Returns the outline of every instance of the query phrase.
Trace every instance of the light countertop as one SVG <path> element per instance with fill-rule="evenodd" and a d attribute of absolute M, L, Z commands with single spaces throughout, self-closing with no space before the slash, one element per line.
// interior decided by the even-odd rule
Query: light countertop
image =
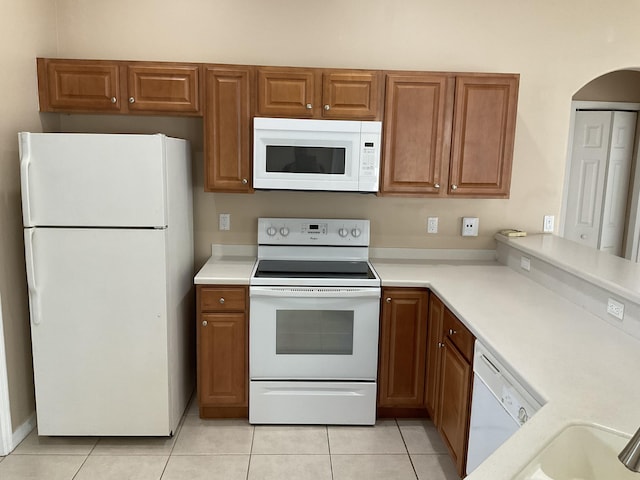
<path fill-rule="evenodd" d="M 640 426 L 640 383 L 635 381 L 640 360 L 640 341 L 623 332 L 524 276 L 496 262 L 476 262 L 434 261 L 415 262 L 373 259 L 372 263 L 382 280 L 382 286 L 430 287 L 469 328 L 511 371 L 545 406 L 467 478 L 471 480 L 509 479 L 516 475 L 551 438 L 567 425 L 578 422 L 592 422 L 630 434 Z M 222 257 L 208 261 L 196 276 L 195 283 L 248 284 L 254 261 L 253 257 Z"/>
<path fill-rule="evenodd" d="M 495 235 L 497 241 L 531 254 L 568 272 L 633 302 L 640 303 L 640 269 L 639 265 L 624 259 L 551 234 L 539 234 L 522 237 L 507 237 L 500 235 Z"/>

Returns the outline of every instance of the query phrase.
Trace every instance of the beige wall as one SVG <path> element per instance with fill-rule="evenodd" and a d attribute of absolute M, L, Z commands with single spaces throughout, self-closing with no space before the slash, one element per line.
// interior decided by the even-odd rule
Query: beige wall
<path fill-rule="evenodd" d="M 628 102 L 640 103 L 640 71 L 622 70 L 608 73 L 591 81 L 583 87 L 573 96 L 573 100 L 578 101 Z"/>
<path fill-rule="evenodd" d="M 55 13 L 54 2 L 47 0 L 0 0 L 0 57 L 3 61 L 3 67 L 0 71 L 0 90 L 4 93 L 0 112 L 0 294 L 2 298 L 2 317 L 6 351 L 12 426 L 14 431 L 31 416 L 34 410 L 33 381 L 25 271 L 21 212 L 17 132 L 22 130 L 39 131 L 43 128 L 37 112 L 35 55 L 56 55 Z"/>
<path fill-rule="evenodd" d="M 0 225 L 2 230 L 0 280 L 11 386 L 12 417 L 16 426 L 33 408 L 24 271 L 20 218 L 16 131 L 40 129 L 43 121 L 50 130 L 122 131 L 163 132 L 192 139 L 195 152 L 202 151 L 202 120 L 185 119 L 50 115 L 36 116 L 35 55 L 80 58 L 189 61 L 329 67 L 464 71 L 517 72 L 521 74 L 519 105 L 511 195 L 510 200 L 402 199 L 350 194 L 260 192 L 254 195 L 214 194 L 202 192 L 202 156 L 196 154 L 196 252 L 199 263 L 207 257 L 211 243 L 255 243 L 255 219 L 260 215 L 360 216 L 372 218 L 372 245 L 436 248 L 494 248 L 493 233 L 501 228 L 514 227 L 540 232 L 543 214 L 560 214 L 571 97 L 585 84 L 606 72 L 640 66 L 640 31 L 637 27 L 640 5 L 635 0 L 620 0 L 613 9 L 605 2 L 593 0 L 566 0 L 562 2 L 522 2 L 507 0 L 403 0 L 395 3 L 387 0 L 126 0 L 97 1 L 93 0 L 0 0 L 0 50 L 6 66 L 0 74 L 4 100 L 0 123 Z M 480 216 L 480 237 L 463 239 L 458 235 L 460 216 Z M 218 232 L 216 217 L 221 212 L 232 213 L 231 232 Z M 440 234 L 425 235 L 426 216 L 440 216 Z"/>
<path fill-rule="evenodd" d="M 364 216 L 372 219 L 372 245 L 436 248 L 494 248 L 493 234 L 500 228 L 515 227 L 534 232 L 541 231 L 543 214 L 560 214 L 571 96 L 590 80 L 606 72 L 640 64 L 640 31 L 635 24 L 640 12 L 637 2 L 625 1 L 613 9 L 598 1 L 569 0 L 552 4 L 543 2 L 412 0 L 391 3 L 385 0 L 269 0 L 188 0 L 176 2 L 146 0 L 98 2 L 75 0 L 59 0 L 59 53 L 60 57 L 165 60 L 306 66 L 466 71 L 519 72 L 521 80 L 511 195 L 510 200 L 416 199 L 380 198 L 350 194 L 264 192 L 252 195 L 196 193 L 196 252 L 199 262 L 206 258 L 211 243 L 255 243 L 255 219 L 260 215 Z M 459 229 L 461 216 L 480 216 L 480 237 L 461 239 Z M 217 232 L 217 214 L 232 213 L 231 232 Z M 426 216 L 440 216 L 440 234 L 426 236 Z M 63 119 L 66 129 L 86 129 L 85 120 Z M 203 142 L 199 129 L 190 133 L 196 144 Z M 100 130 L 102 120 L 96 119 L 91 126 Z M 145 129 L 143 118 L 137 128 Z"/>

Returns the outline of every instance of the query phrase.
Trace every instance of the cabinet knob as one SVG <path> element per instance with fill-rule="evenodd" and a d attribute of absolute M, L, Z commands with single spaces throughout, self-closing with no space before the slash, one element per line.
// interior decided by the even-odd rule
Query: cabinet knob
<path fill-rule="evenodd" d="M 330 110 L 330 105 L 326 104 L 324 106 L 324 110 L 326 111 Z"/>
<path fill-rule="evenodd" d="M 205 326 L 209 325 L 208 324 L 208 323 L 205 319 L 203 322 L 202 320 L 202 325 Z"/>
<path fill-rule="evenodd" d="M 582 234 L 581 233 L 580 238 L 584 240 L 587 239 L 587 235 L 586 234 Z"/>
<path fill-rule="evenodd" d="M 312 105 L 311 103 L 307 103 L 306 105 L 306 109 L 310 110 L 311 108 L 312 110 Z"/>
<path fill-rule="evenodd" d="M 110 101 L 111 101 L 112 104 L 115 104 L 117 102 L 117 98 L 115 97 L 111 97 Z"/>
<path fill-rule="evenodd" d="M 245 185 L 248 183 L 248 180 L 245 178 L 243 178 L 241 182 L 244 186 Z"/>
<path fill-rule="evenodd" d="M 454 329 L 449 329 L 449 335 L 453 335 L 457 333 Z"/>
<path fill-rule="evenodd" d="M 456 190 L 458 187 L 457 185 L 453 184 L 452 183 L 451 188 L 452 190 Z"/>
<path fill-rule="evenodd" d="M 224 304 L 225 302 L 224 296 L 223 298 L 222 296 L 219 300 L 220 305 L 221 304 Z"/>
<path fill-rule="evenodd" d="M 440 342 L 438 344 L 438 348 L 442 348 L 444 347 L 444 343 Z"/>
<path fill-rule="evenodd" d="M 129 103 L 131 104 L 135 103 L 135 99 L 134 97 L 130 97 L 129 99 Z"/>
<path fill-rule="evenodd" d="M 385 303 L 391 303 L 391 298 L 389 297 L 387 297 L 385 301 L 387 302 Z"/>
<path fill-rule="evenodd" d="M 437 184 L 434 184 L 434 188 L 438 189 L 440 188 L 440 184 L 439 183 L 435 183 Z"/>

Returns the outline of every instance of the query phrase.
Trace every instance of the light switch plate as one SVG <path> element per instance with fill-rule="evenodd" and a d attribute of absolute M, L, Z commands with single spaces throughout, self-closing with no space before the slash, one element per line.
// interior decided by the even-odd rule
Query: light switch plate
<path fill-rule="evenodd" d="M 230 214 L 226 213 L 224 213 L 219 215 L 219 230 L 223 231 L 227 231 L 230 230 Z"/>
<path fill-rule="evenodd" d="M 438 217 L 428 217 L 427 224 L 427 233 L 433 234 L 438 233 Z"/>
<path fill-rule="evenodd" d="M 554 229 L 554 223 L 555 217 L 552 215 L 546 215 L 544 216 L 543 225 L 543 232 L 548 233 L 553 233 Z"/>

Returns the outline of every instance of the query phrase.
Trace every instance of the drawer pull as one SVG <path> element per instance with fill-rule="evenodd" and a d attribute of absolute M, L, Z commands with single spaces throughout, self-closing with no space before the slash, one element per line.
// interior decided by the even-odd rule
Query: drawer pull
<path fill-rule="evenodd" d="M 449 331 L 449 335 L 453 335 L 457 333 L 457 331 L 453 329 L 450 328 Z"/>
<path fill-rule="evenodd" d="M 225 302 L 224 296 L 223 298 L 222 296 L 219 300 L 220 305 L 221 304 L 224 304 Z"/>

